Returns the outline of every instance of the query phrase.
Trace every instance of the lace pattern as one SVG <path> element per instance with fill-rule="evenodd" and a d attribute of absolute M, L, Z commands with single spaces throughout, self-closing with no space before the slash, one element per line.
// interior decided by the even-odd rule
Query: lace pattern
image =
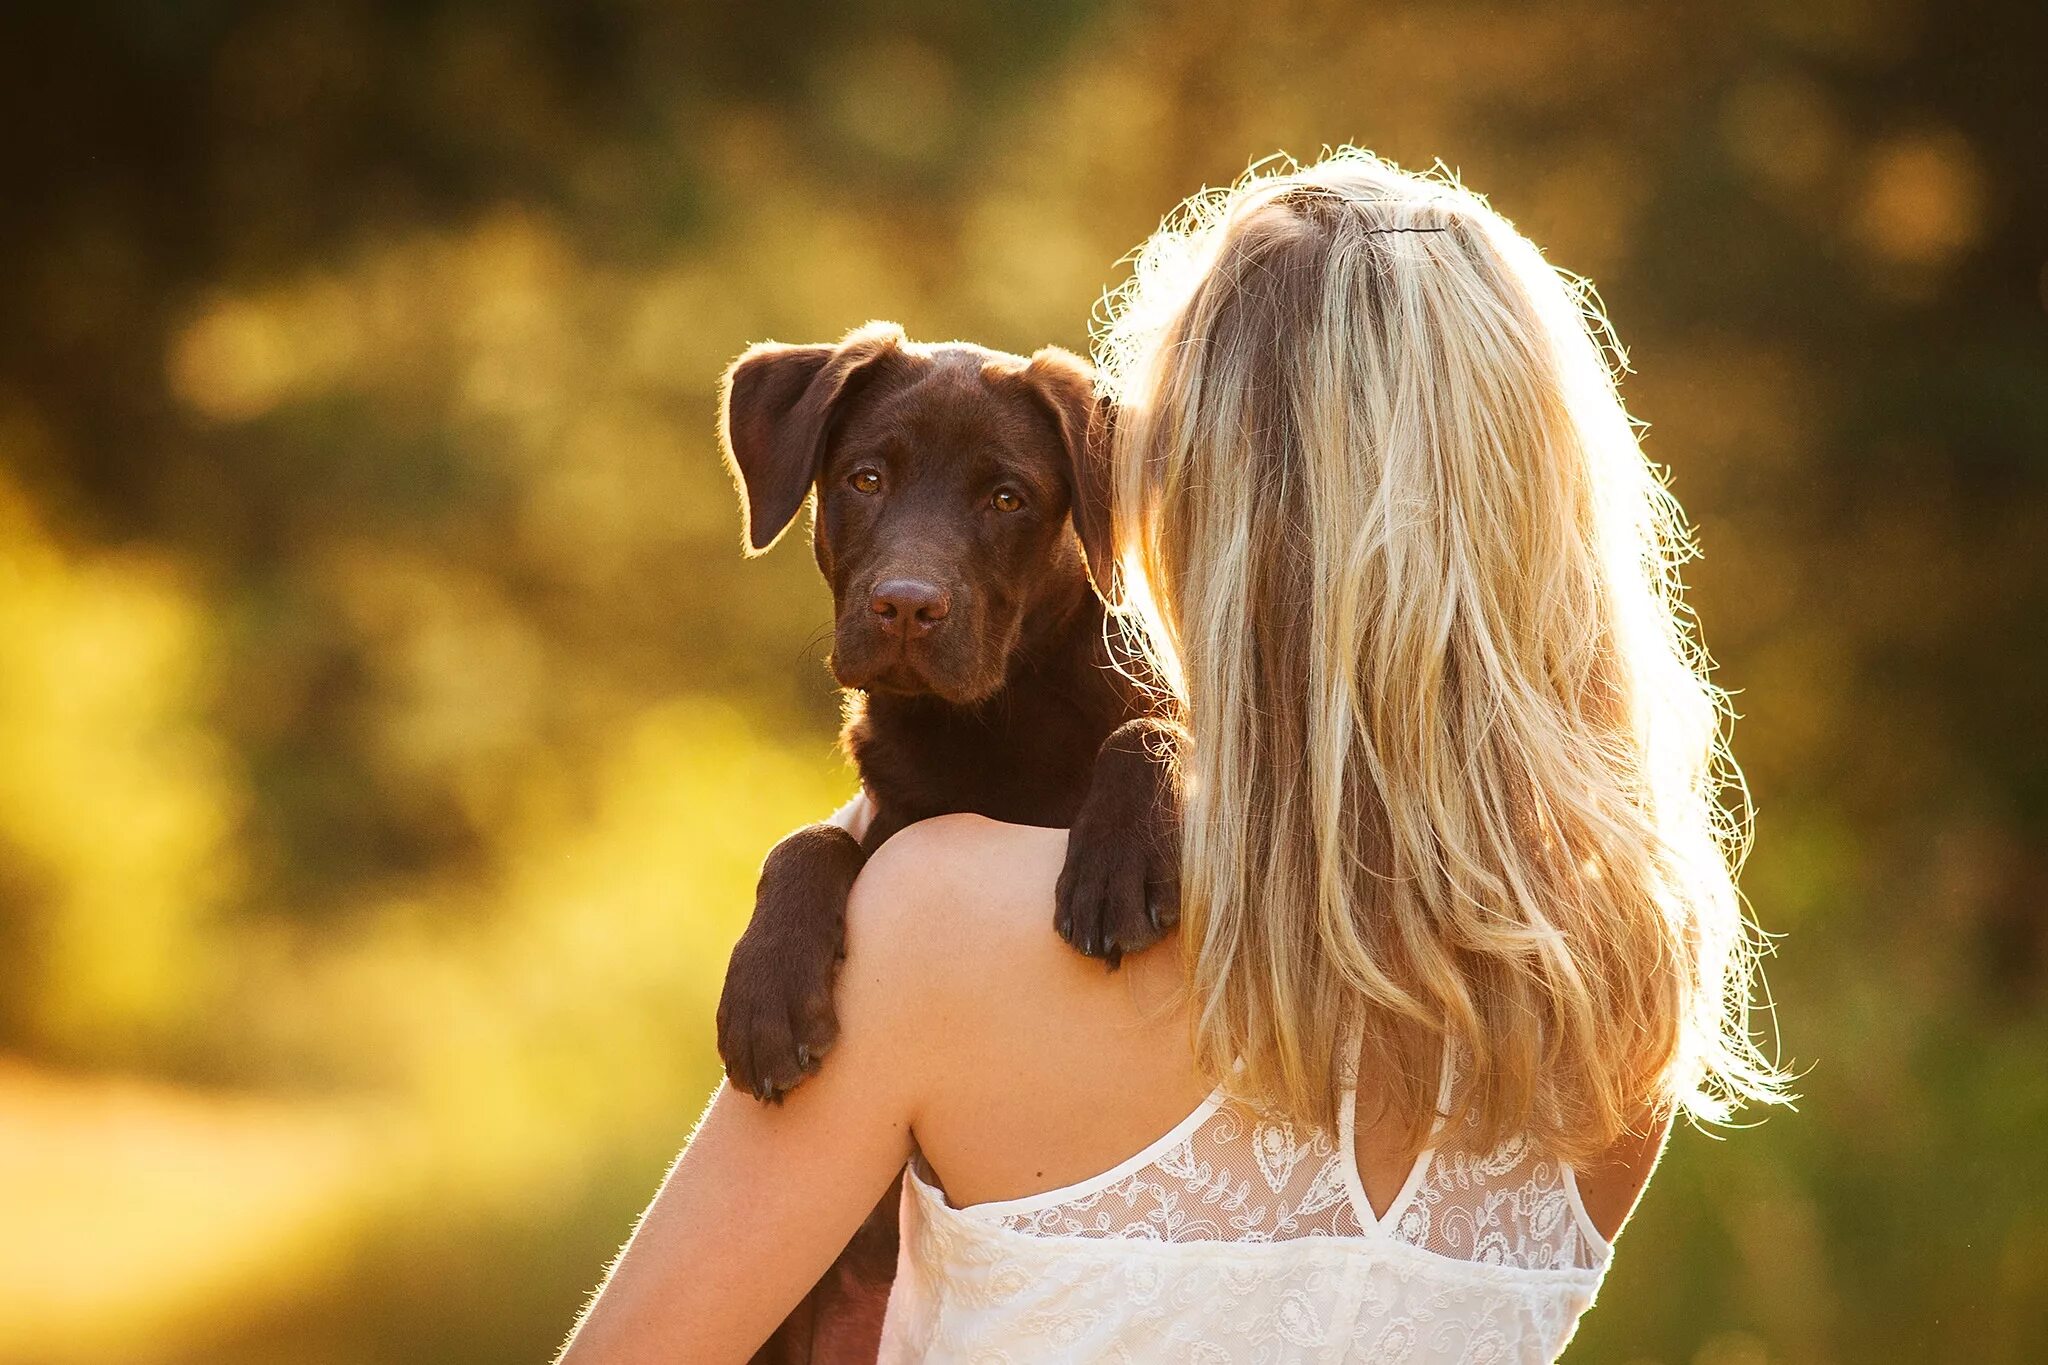
<path fill-rule="evenodd" d="M 1193 1241 L 1266 1242 L 1318 1236 L 1363 1237 L 1370 1221 L 1401 1242 L 1451 1259 L 1531 1269 L 1594 1268 L 1605 1250 L 1584 1219 L 1567 1167 L 1542 1158 L 1525 1139 L 1515 1138 L 1489 1153 L 1444 1144 L 1420 1157 L 1405 1188 L 1383 1218 L 1374 1217 L 1356 1183 L 1349 1105 L 1338 1138 L 1244 1103 L 1214 1098 L 1132 1170 L 1035 1200 L 1008 1201 L 967 1211 L 1015 1232 L 1046 1236 Z"/>
<path fill-rule="evenodd" d="M 1203 1365 L 1373 1362 L 1377 1365 L 1500 1365 L 1554 1361 L 1597 1292 L 1610 1252 L 1587 1220 L 1568 1166 L 1545 1159 L 1521 1139 L 1482 1154 L 1456 1141 L 1459 1124 L 1417 1162 L 1385 1217 L 1375 1217 L 1357 1176 L 1351 1103 L 1334 1136 L 1218 1094 L 1158 1142 L 1103 1176 L 1037 1197 L 955 1209 L 913 1166 L 904 1184 L 902 1255 L 883 1335 L 881 1360 L 1023 1365 L 1027 1362 L 1199 1362 Z"/>
<path fill-rule="evenodd" d="M 1044 1236 L 1115 1237 L 1179 1242 L 1202 1241 L 1262 1242 L 1310 1236 L 1358 1235 L 1363 1229 L 1351 1205 L 1338 1146 L 1326 1133 L 1306 1130 L 1239 1105 L 1211 1103 L 1206 1117 L 1144 1165 L 1122 1177 L 1054 1203 L 997 1213 L 995 1221 L 1009 1230 Z M 1015 1205 L 994 1205 L 992 1213 Z"/>
<path fill-rule="evenodd" d="M 1400 1211 L 1391 1231 L 1402 1242 L 1458 1260 L 1533 1269 L 1594 1268 L 1606 1257 L 1606 1246 L 1587 1220 L 1567 1167 L 1538 1157 L 1526 1139 L 1517 1137 L 1484 1156 L 1460 1150 L 1430 1152 L 1423 1177 L 1410 1201 Z"/>

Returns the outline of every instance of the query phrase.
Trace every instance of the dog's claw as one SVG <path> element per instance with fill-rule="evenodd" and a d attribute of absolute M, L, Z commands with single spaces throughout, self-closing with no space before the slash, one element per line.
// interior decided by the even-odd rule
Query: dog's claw
<path fill-rule="evenodd" d="M 1177 892 L 1169 885 L 1154 883 L 1148 886 L 1146 897 L 1146 910 L 1148 922 L 1155 934 L 1163 934 L 1178 923 Z"/>

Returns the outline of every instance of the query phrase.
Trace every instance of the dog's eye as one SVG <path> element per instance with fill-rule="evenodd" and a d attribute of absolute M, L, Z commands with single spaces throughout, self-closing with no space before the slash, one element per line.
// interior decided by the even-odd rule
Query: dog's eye
<path fill-rule="evenodd" d="M 855 471 L 848 477 L 847 482 L 855 491 L 865 494 L 874 494 L 880 491 L 882 483 L 881 475 L 876 469 L 864 467 Z"/>
<path fill-rule="evenodd" d="M 998 510 L 1004 512 L 1015 512 L 1023 506 L 1022 497 L 1010 488 L 998 488 L 991 497 L 991 504 Z"/>

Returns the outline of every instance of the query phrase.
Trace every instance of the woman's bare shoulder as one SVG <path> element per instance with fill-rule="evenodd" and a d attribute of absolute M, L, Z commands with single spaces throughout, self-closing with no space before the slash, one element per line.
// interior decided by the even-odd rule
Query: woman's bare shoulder
<path fill-rule="evenodd" d="M 896 834 L 871 856 L 855 885 L 849 908 L 850 932 L 892 952 L 940 951 L 964 955 L 962 966 L 991 954 L 1003 957 L 1038 947 L 1036 928 L 1051 936 L 1051 902 L 1066 848 L 1066 831 L 1009 824 L 963 813 L 924 820 Z"/>
<path fill-rule="evenodd" d="M 919 1146 L 956 1199 L 975 1201 L 1034 1193 L 1108 1168 L 1185 1116 L 1207 1091 L 1188 1048 L 1178 935 L 1124 961 L 1116 971 L 1071 949 L 1055 932 L 1055 890 L 1066 849 L 1066 831 L 1009 825 L 972 816 L 948 816 L 906 829 L 877 852 L 855 886 L 849 913 L 849 969 L 865 977 L 870 998 L 890 997 L 912 1022 L 920 1092 L 914 1122 Z"/>
<path fill-rule="evenodd" d="M 1610 1242 L 1617 1238 L 1634 1210 L 1664 1152 L 1671 1126 L 1671 1116 L 1663 1114 L 1646 1123 L 1641 1131 L 1628 1133 L 1616 1141 L 1598 1160 L 1586 1164 L 1574 1173 L 1582 1204 L 1601 1237 Z"/>
<path fill-rule="evenodd" d="M 872 855 L 862 876 L 863 882 L 878 882 L 890 890 L 958 891 L 963 877 L 969 887 L 987 887 L 987 874 L 1000 869 L 1007 876 L 1042 879 L 1048 892 L 1063 862 L 1068 831 L 1007 823 L 974 814 L 947 814 L 920 821 L 897 833 Z"/>
<path fill-rule="evenodd" d="M 986 1000 L 986 992 L 1044 994 L 1084 989 L 1104 975 L 1102 966 L 1076 954 L 1054 932 L 1054 895 L 1067 844 L 1066 830 L 1014 825 L 965 814 L 937 817 L 906 828 L 877 850 L 855 884 L 849 907 L 849 955 L 868 954 L 940 1005 L 957 996 Z"/>

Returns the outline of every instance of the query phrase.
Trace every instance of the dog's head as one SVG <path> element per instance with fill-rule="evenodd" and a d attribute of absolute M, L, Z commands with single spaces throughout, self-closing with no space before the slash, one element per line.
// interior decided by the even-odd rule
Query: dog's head
<path fill-rule="evenodd" d="M 964 344 L 918 345 L 892 324 L 870 324 L 835 345 L 758 345 L 741 356 L 726 373 L 721 433 L 724 452 L 740 490 L 750 554 L 769 549 L 817 490 L 814 553 L 835 599 L 834 674 L 846 687 L 977 702 L 1000 690 L 1016 657 L 1048 623 L 1066 619 L 1090 589 L 1090 566 L 1106 575 L 1109 539 L 1105 483 L 1089 453 L 1090 429 L 1100 424 L 1089 367 L 1063 349 L 1046 348 L 1028 359 Z"/>

